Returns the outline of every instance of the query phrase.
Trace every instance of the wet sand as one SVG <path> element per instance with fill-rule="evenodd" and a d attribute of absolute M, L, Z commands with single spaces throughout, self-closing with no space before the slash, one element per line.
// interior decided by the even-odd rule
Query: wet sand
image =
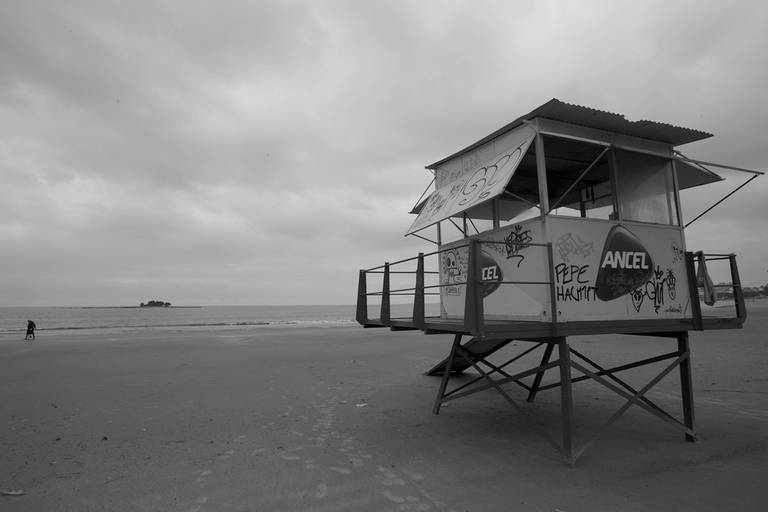
<path fill-rule="evenodd" d="M 302 328 L 179 331 L 170 329 L 54 335 L 41 331 L 35 343 L 0 337 L 0 491 L 24 491 L 22 496 L 0 496 L 0 510 L 219 511 L 427 510 L 464 511 L 513 510 L 536 511 L 757 510 L 768 498 L 768 301 L 750 304 L 750 317 L 744 330 L 691 333 L 698 442 L 686 443 L 681 433 L 635 406 L 597 440 L 573 468 L 496 393 L 489 391 L 450 403 L 438 416 L 430 412 L 439 381 L 422 374 L 449 352 L 451 337 L 354 327 L 318 329 Z M 578 349 L 606 364 L 618 364 L 675 350 L 675 341 L 640 337 L 600 336 L 575 339 Z M 594 383 L 577 384 L 575 399 L 578 443 L 583 441 L 624 402 Z M 559 437 L 559 392 L 542 392 L 533 405 L 522 405 L 543 422 L 551 437 Z M 679 377 L 674 371 L 649 392 L 649 397 L 680 417 Z M 641 387 L 654 373 L 643 368 L 626 378 Z M 525 392 L 520 388 L 509 391 L 522 400 Z"/>

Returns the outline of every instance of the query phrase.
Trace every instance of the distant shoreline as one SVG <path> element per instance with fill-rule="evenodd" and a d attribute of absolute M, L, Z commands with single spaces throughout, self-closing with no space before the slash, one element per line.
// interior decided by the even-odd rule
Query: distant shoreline
<path fill-rule="evenodd" d="M 148 306 L 143 306 L 71 306 L 65 307 L 68 309 L 188 309 L 201 308 L 204 306 Z"/>

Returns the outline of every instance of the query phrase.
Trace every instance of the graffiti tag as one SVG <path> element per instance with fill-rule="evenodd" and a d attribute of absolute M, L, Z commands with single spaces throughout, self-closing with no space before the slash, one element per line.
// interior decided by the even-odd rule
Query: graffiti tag
<path fill-rule="evenodd" d="M 461 198 L 457 204 L 463 206 L 476 203 L 484 200 L 491 196 L 492 192 L 491 188 L 503 177 L 507 175 L 508 171 L 508 167 L 516 165 L 522 155 L 522 145 L 513 151 L 500 157 L 496 162 L 490 165 L 481 167 L 473 172 L 461 188 Z"/>
<path fill-rule="evenodd" d="M 593 242 L 584 242 L 578 234 L 568 233 L 559 238 L 555 243 L 557 249 L 563 261 L 569 262 L 568 256 L 575 255 L 585 258 L 589 256 L 593 251 Z"/>
<path fill-rule="evenodd" d="M 556 284 L 555 288 L 557 300 L 565 302 L 580 302 L 584 301 L 589 302 L 597 299 L 597 289 L 589 283 L 586 275 L 590 267 L 589 265 L 571 265 L 564 263 L 560 263 L 555 266 L 555 276 Z"/>
<path fill-rule="evenodd" d="M 533 240 L 530 229 L 523 231 L 522 225 L 514 225 L 514 228 L 504 240 L 507 259 L 517 259 L 517 267 L 519 268 L 521 263 L 526 257 L 520 252 L 529 247 Z"/>
<path fill-rule="evenodd" d="M 447 295 L 457 296 L 461 294 L 461 290 L 460 285 L 466 284 L 466 277 L 467 263 L 462 252 L 455 250 L 446 251 L 442 256 L 442 284 L 448 286 L 444 286 L 444 290 Z"/>
<path fill-rule="evenodd" d="M 665 305 L 665 298 L 667 297 L 671 300 L 675 300 L 676 296 L 676 278 L 672 269 L 662 270 L 660 266 L 657 266 L 651 279 L 646 282 L 643 286 L 635 289 L 630 293 L 633 305 L 636 311 L 640 312 L 642 306 L 646 298 L 650 300 L 655 313 L 658 314 L 661 307 Z"/>
<path fill-rule="evenodd" d="M 672 242 L 673 263 L 676 263 L 683 260 L 684 255 L 684 251 L 679 248 L 676 242 Z"/>

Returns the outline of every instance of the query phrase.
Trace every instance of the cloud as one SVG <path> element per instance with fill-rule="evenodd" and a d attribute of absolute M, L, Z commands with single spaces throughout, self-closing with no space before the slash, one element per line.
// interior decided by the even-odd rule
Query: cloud
<path fill-rule="evenodd" d="M 402 235 L 413 219 L 406 213 L 432 179 L 423 167 L 471 143 L 553 97 L 614 112 L 712 131 L 716 138 L 683 148 L 690 156 L 759 169 L 768 161 L 762 138 L 768 127 L 766 108 L 759 100 L 768 85 L 762 59 L 768 8 L 748 2 L 583 2 L 579 3 L 286 1 L 274 2 L 75 1 L 55 4 L 31 0 L 0 5 L 0 253 L 6 304 L 130 304 L 175 290 L 174 303 L 354 302 L 357 269 L 429 250 L 428 243 Z M 759 183 L 697 223 L 690 236 L 696 242 L 718 231 L 721 243 L 757 254 L 765 242 L 743 242 L 759 231 L 766 186 Z M 752 263 L 743 281 L 765 280 Z M 707 202 L 694 196 L 691 207 Z"/>

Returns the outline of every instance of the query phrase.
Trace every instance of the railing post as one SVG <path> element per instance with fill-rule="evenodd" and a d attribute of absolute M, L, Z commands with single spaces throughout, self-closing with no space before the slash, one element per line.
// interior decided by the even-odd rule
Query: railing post
<path fill-rule="evenodd" d="M 747 314 L 745 306 L 744 298 L 737 266 L 735 254 L 730 254 L 729 259 L 733 291 L 737 317 L 740 325 L 746 320 Z"/>
<path fill-rule="evenodd" d="M 368 323 L 367 308 L 367 294 L 366 275 L 366 271 L 361 269 L 359 272 L 358 295 L 357 300 L 356 321 L 360 324 L 364 326 Z"/>
<path fill-rule="evenodd" d="M 420 252 L 418 256 L 416 274 L 415 293 L 413 311 L 413 322 L 416 327 L 423 330 L 425 327 L 425 311 L 424 266 L 424 253 Z"/>
<path fill-rule="evenodd" d="M 551 310 L 552 336 L 557 336 L 557 325 L 558 311 L 556 295 L 555 272 L 554 268 L 553 247 L 551 241 L 546 244 L 547 249 L 549 269 L 550 296 Z"/>
<path fill-rule="evenodd" d="M 469 240 L 468 254 L 467 277 L 465 288 L 465 307 L 464 320 L 465 328 L 477 338 L 483 338 L 484 334 L 484 320 L 483 299 L 480 293 L 481 272 L 480 263 L 480 243 L 475 237 Z"/>
<path fill-rule="evenodd" d="M 387 261 L 384 265 L 383 282 L 382 289 L 380 319 L 386 326 L 390 321 L 390 272 L 389 267 L 390 265 Z"/>
<path fill-rule="evenodd" d="M 685 255 L 686 270 L 688 279 L 692 318 L 692 325 L 695 330 L 703 330 L 703 324 L 700 301 L 693 253 L 686 250 Z"/>

